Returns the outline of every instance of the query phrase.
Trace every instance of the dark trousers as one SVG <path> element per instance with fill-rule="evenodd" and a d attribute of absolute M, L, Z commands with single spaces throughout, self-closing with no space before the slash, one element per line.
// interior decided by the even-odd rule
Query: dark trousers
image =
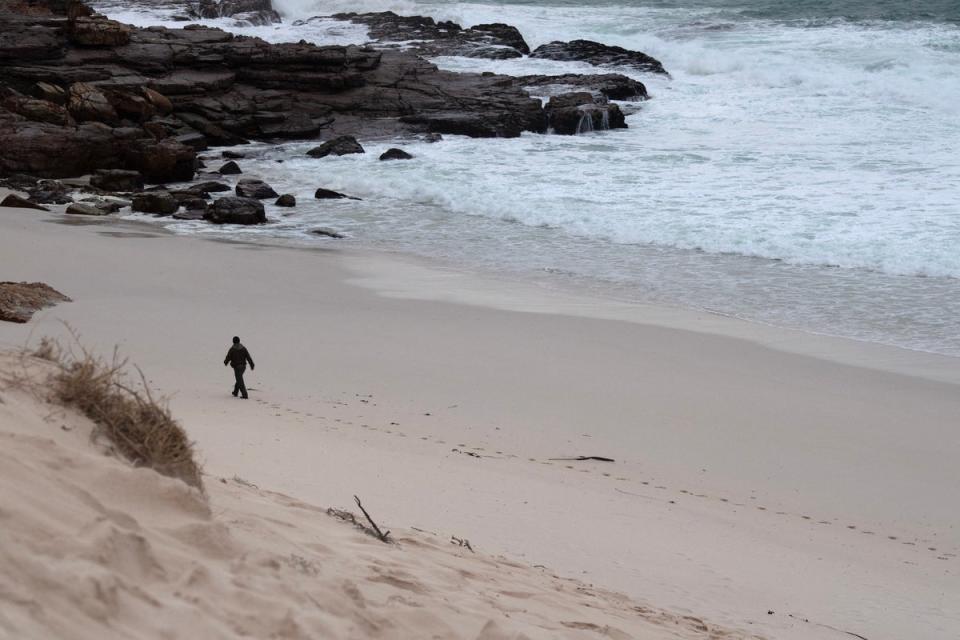
<path fill-rule="evenodd" d="M 234 367 L 235 379 L 235 386 L 233 392 L 234 397 L 239 393 L 241 394 L 243 398 L 248 398 L 248 393 L 244 382 L 243 375 L 246 367 Z"/>

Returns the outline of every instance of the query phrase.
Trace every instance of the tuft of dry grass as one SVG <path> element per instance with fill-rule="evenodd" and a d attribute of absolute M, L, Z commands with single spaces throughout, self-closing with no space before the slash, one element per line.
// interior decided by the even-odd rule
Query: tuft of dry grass
<path fill-rule="evenodd" d="M 79 410 L 96 424 L 95 437 L 105 437 L 121 455 L 136 465 L 150 468 L 164 475 L 180 479 L 203 492 L 202 471 L 194 456 L 193 444 L 182 427 L 171 415 L 165 402 L 153 396 L 141 371 L 135 367 L 139 377 L 138 389 L 128 381 L 127 363 L 115 350 L 111 360 L 104 360 L 81 346 L 75 336 L 76 350 L 63 350 L 56 341 L 45 338 L 31 355 L 54 363 L 56 370 L 49 381 L 55 400 Z"/>

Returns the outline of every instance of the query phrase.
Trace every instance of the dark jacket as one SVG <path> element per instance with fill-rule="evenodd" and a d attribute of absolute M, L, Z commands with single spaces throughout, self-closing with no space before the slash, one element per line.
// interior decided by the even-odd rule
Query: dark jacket
<path fill-rule="evenodd" d="M 236 344 L 231 346 L 225 358 L 224 363 L 225 364 L 229 363 L 233 368 L 245 368 L 247 361 L 253 369 L 255 367 L 254 363 L 247 349 L 241 344 Z"/>

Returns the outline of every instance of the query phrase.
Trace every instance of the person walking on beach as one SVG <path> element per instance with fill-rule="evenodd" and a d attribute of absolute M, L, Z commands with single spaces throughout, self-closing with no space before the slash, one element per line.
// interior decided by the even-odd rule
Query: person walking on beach
<path fill-rule="evenodd" d="M 224 365 L 230 364 L 233 367 L 235 375 L 235 385 L 232 394 L 235 398 L 240 393 L 243 399 L 248 399 L 248 394 L 243 377 L 247 362 L 249 362 L 251 370 L 255 369 L 254 363 L 246 347 L 241 344 L 239 337 L 234 336 L 232 345 L 228 351 L 224 361 Z"/>

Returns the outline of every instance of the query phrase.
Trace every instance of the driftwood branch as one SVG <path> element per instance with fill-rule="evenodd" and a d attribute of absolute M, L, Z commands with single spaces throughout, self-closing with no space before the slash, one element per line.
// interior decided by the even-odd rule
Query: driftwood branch
<path fill-rule="evenodd" d="M 615 460 L 611 458 L 604 457 L 598 456 L 578 456 L 574 457 L 549 458 L 548 460 L 555 461 L 588 461 L 615 462 Z"/>
<path fill-rule="evenodd" d="M 382 532 L 381 530 L 362 505 L 360 499 L 355 495 L 354 497 L 357 505 L 372 527 L 375 533 L 377 538 L 384 542 L 388 542 L 388 537 L 391 531 Z"/>
<path fill-rule="evenodd" d="M 451 536 L 451 543 L 463 547 L 467 548 L 471 553 L 475 553 L 468 539 L 462 539 L 455 536 Z"/>

